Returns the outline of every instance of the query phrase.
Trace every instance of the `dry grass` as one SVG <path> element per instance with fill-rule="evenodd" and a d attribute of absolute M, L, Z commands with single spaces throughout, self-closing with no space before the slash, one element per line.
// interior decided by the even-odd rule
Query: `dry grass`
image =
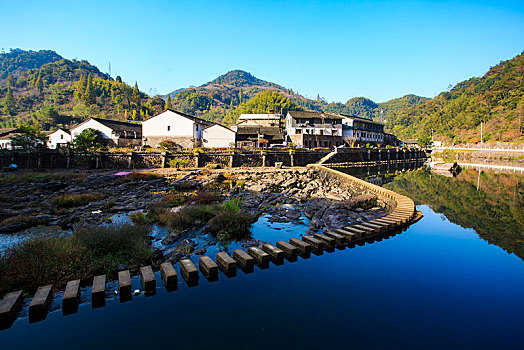
<path fill-rule="evenodd" d="M 105 195 L 101 193 L 86 193 L 84 194 L 66 194 L 57 196 L 51 199 L 51 203 L 55 206 L 61 208 L 69 208 L 82 206 L 94 201 L 102 199 Z"/>

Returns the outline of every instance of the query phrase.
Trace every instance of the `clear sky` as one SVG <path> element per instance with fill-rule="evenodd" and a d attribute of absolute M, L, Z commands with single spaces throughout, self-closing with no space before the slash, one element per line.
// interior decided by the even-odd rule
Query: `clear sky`
<path fill-rule="evenodd" d="M 524 1 L 286 1 L 256 0 L 226 1 L 174 0 L 66 1 L 0 0 L 0 48 L 45 49 L 53 49 L 66 58 L 86 59 L 106 73 L 111 60 L 113 78 L 118 75 L 132 85 L 136 80 L 143 92 L 165 94 L 178 88 L 203 84 L 230 70 L 243 69 L 262 79 L 280 84 L 309 97 L 320 95 L 330 101 L 345 101 L 351 97 L 362 96 L 381 102 L 410 93 L 432 97 L 456 83 L 473 76 L 481 76 L 491 67 L 524 51 Z"/>

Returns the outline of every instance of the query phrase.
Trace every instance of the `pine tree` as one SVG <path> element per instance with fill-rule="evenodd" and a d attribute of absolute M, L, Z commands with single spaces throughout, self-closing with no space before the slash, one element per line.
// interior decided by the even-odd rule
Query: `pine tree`
<path fill-rule="evenodd" d="M 165 105 L 164 109 L 166 110 L 171 108 L 171 100 L 170 95 L 168 95 L 166 101 L 165 100 Z"/>
<path fill-rule="evenodd" d="M 93 84 L 92 78 L 92 74 L 89 74 L 86 85 L 86 88 L 83 95 L 83 101 L 86 105 L 90 105 L 96 103 L 96 97 Z"/>
<path fill-rule="evenodd" d="M 138 109 L 141 105 L 141 101 L 140 90 L 139 90 L 137 82 L 135 82 L 135 85 L 132 91 L 132 101 Z"/>
<path fill-rule="evenodd" d="M 75 98 L 79 101 L 81 101 L 85 92 L 87 83 L 87 81 L 85 77 L 86 76 L 82 74 L 80 78 L 77 82 L 75 88 Z"/>
<path fill-rule="evenodd" d="M 35 82 L 35 87 L 39 90 L 37 91 L 42 92 L 43 88 L 43 81 L 40 73 L 39 71 L 38 76 Z"/>
<path fill-rule="evenodd" d="M 14 115 L 16 106 L 16 102 L 15 102 L 13 94 L 10 87 L 8 85 L 6 97 L 4 99 L 3 104 L 3 108 L 4 114 L 9 115 Z"/>

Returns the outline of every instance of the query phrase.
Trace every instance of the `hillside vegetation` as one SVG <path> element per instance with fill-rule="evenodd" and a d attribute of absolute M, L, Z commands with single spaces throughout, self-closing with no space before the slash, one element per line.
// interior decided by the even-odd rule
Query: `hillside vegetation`
<path fill-rule="evenodd" d="M 31 51 L 16 49 L 0 55 L 0 127 L 12 127 L 23 121 L 38 123 L 45 129 L 76 124 L 90 116 L 120 120 L 143 120 L 164 110 L 170 108 L 215 122 L 231 125 L 241 113 L 263 113 L 273 110 L 285 112 L 290 109 L 313 110 L 361 116 L 379 121 L 381 117 L 386 124 L 386 130 L 404 139 L 427 138 L 433 129 L 435 139 L 458 143 L 480 141 L 480 123 L 484 122 L 484 140 L 518 141 L 523 140 L 524 98 L 524 58 L 523 54 L 491 68 L 485 76 L 465 81 L 431 99 L 414 95 L 408 95 L 379 104 L 365 97 L 354 97 L 345 102 L 328 102 L 319 96 L 315 99 L 309 99 L 283 86 L 262 80 L 243 70 L 233 70 L 201 86 L 177 90 L 165 96 L 148 96 L 139 90 L 138 84 L 128 85 L 119 77 L 113 79 L 86 61 L 68 60 L 51 50 Z"/>
<path fill-rule="evenodd" d="M 514 141 L 523 140 L 524 98 L 524 54 L 522 53 L 513 59 L 502 62 L 488 71 L 483 77 L 470 79 L 457 84 L 449 91 L 440 93 L 437 97 L 407 109 L 402 108 L 388 116 L 387 125 L 396 135 L 405 138 L 415 138 L 425 135 L 430 135 L 433 128 L 435 138 L 454 143 L 475 142 L 480 141 L 480 123 L 484 123 L 484 134 L 483 141 Z"/>
<path fill-rule="evenodd" d="M 0 97 L 2 104 L 0 127 L 12 127 L 24 121 L 39 123 L 45 129 L 77 123 L 90 116 L 97 116 L 111 119 L 128 120 L 141 120 L 164 109 L 165 102 L 160 98 L 150 98 L 139 90 L 138 85 L 132 87 L 123 82 L 119 76 L 114 80 L 86 61 L 68 60 L 52 51 L 25 51 L 17 49 L 0 55 Z"/>

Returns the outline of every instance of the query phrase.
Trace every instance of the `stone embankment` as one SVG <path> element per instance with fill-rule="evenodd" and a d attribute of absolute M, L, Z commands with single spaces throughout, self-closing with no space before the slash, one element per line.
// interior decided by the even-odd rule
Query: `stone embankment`
<path fill-rule="evenodd" d="M 335 248 L 342 249 L 367 242 L 371 243 L 396 234 L 421 217 L 420 213 L 415 211 L 415 206 L 412 200 L 406 197 L 343 173 L 318 165 L 314 165 L 310 167 L 317 171 L 326 179 L 348 184 L 349 188 L 357 189 L 364 193 L 372 194 L 378 197 L 389 210 L 386 216 L 365 222 L 357 222 L 347 226 L 310 235 L 303 235 L 302 239 L 292 238 L 288 242 L 278 241 L 276 245 L 264 244 L 261 249 L 251 247 L 247 252 L 239 249 L 234 251 L 232 255 L 222 252 L 216 254 L 216 261 L 207 255 L 199 258 L 199 270 L 190 259 L 180 260 L 180 273 L 188 285 L 197 285 L 199 277 L 198 269 L 209 281 L 217 281 L 219 269 L 228 277 L 232 277 L 238 267 L 247 273 L 254 271 L 254 264 L 267 269 L 270 260 L 277 266 L 283 264 L 283 257 L 292 262 L 297 260 L 297 255 L 307 259 L 311 253 L 321 255 L 323 251 L 334 252 Z M 37 291 L 29 309 L 29 316 L 30 322 L 44 319 L 49 306 L 49 299 L 52 290 L 51 286 L 44 286 Z M 4 328 L 9 327 L 16 317 L 17 311 L 21 303 L 21 292 L 15 292 L 6 295 L 0 304 L 0 319 Z M 168 290 L 172 290 L 176 284 L 178 273 L 171 263 L 167 262 L 161 265 L 160 270 L 161 279 Z M 143 287 L 149 295 L 154 294 L 156 290 L 156 279 L 151 268 L 146 266 L 139 269 Z M 132 299 L 130 286 L 129 271 L 119 271 L 118 280 L 121 302 Z M 100 295 L 105 289 L 105 276 L 95 276 L 93 280 L 92 296 L 93 306 L 100 306 Z M 65 294 L 71 297 L 67 298 L 68 313 L 71 309 L 71 304 L 78 303 L 75 292 L 76 288 L 68 287 L 74 291 Z M 75 280 L 72 285 L 77 285 Z"/>

